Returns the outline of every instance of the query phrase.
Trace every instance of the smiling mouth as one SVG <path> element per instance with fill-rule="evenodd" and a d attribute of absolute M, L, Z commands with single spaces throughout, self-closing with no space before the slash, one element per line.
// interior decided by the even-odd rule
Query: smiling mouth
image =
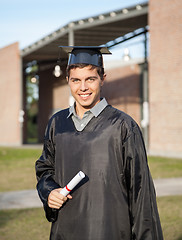
<path fill-rule="evenodd" d="M 80 97 L 84 99 L 88 98 L 91 94 L 91 93 L 87 94 L 79 94 Z"/>

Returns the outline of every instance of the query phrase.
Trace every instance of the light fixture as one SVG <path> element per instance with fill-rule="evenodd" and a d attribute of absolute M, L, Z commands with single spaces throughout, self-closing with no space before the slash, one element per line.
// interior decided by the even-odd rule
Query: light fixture
<path fill-rule="evenodd" d="M 80 25 L 84 24 L 84 22 L 85 21 L 81 20 L 79 22 Z"/>
<path fill-rule="evenodd" d="M 92 17 L 87 20 L 91 23 L 94 21 L 94 17 L 93 19 Z"/>
<path fill-rule="evenodd" d="M 62 75 L 62 71 L 59 65 L 56 65 L 54 69 L 53 73 L 55 77 L 60 77 Z"/>
<path fill-rule="evenodd" d="M 39 77 L 40 76 L 36 75 L 34 76 L 30 79 L 30 81 L 31 83 L 36 84 L 38 82 L 39 78 Z"/>
<path fill-rule="evenodd" d="M 102 20 L 106 17 L 104 15 L 100 15 L 99 18 L 101 20 Z"/>
<path fill-rule="evenodd" d="M 116 13 L 115 12 L 111 12 L 110 15 L 111 17 L 115 17 L 116 15 Z"/>
<path fill-rule="evenodd" d="M 36 83 L 37 81 L 36 77 L 32 77 L 31 79 L 31 83 Z"/>
<path fill-rule="evenodd" d="M 129 53 L 129 49 L 127 48 L 125 48 L 124 51 L 123 60 L 125 61 L 129 61 L 131 58 Z"/>
<path fill-rule="evenodd" d="M 129 13 L 128 12 L 128 9 L 124 9 L 121 11 L 125 14 Z"/>
<path fill-rule="evenodd" d="M 136 8 L 137 10 L 141 10 L 142 8 L 142 6 L 141 5 L 137 5 Z"/>

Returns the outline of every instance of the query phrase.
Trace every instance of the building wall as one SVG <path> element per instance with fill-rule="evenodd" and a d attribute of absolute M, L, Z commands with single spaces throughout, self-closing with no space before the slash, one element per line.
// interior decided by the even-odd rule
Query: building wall
<path fill-rule="evenodd" d="M 53 69 L 52 68 L 39 72 L 39 102 L 38 123 L 38 141 L 41 142 L 43 141 L 45 130 L 46 127 L 49 119 L 54 113 L 62 109 L 69 107 L 69 96 L 70 94 L 68 85 L 65 78 L 65 71 L 64 71 L 62 76 L 58 78 L 56 78 L 53 74 Z"/>
<path fill-rule="evenodd" d="M 48 121 L 52 114 L 53 104 L 53 82 L 54 80 L 52 72 L 48 68 L 48 70 L 40 72 L 39 73 L 39 96 L 38 109 L 39 107 L 38 116 L 38 140 L 39 142 L 43 142 L 44 135 L 45 131 Z"/>
<path fill-rule="evenodd" d="M 65 81 L 65 76 L 63 80 L 63 78 L 56 79 L 54 84 L 53 93 L 53 111 L 55 112 L 59 110 L 64 109 L 69 107 L 69 100 L 70 92 L 69 87 L 66 80 Z"/>
<path fill-rule="evenodd" d="M 21 125 L 19 121 L 19 115 L 21 107 L 21 64 L 19 50 L 19 46 L 17 42 L 13 44 L 8 46 L 0 49 L 0 107 L 1 111 L 0 122 L 0 145 L 21 145 Z"/>
<path fill-rule="evenodd" d="M 150 55 L 149 78 L 149 91 L 150 113 L 150 130 L 149 128 L 150 153 L 155 155 L 182 156 L 182 46 L 182 9 L 182 1 L 175 0 L 171 3 L 164 0 L 150 0 L 149 5 L 150 44 Z"/>
<path fill-rule="evenodd" d="M 106 69 L 107 78 L 102 90 L 102 95 L 105 96 L 108 101 L 108 103 L 122 111 L 123 111 L 133 117 L 138 124 L 140 125 L 141 117 L 141 112 L 140 101 L 141 101 L 140 94 L 140 66 L 137 64 L 130 64 L 126 66 L 115 67 L 108 69 Z"/>

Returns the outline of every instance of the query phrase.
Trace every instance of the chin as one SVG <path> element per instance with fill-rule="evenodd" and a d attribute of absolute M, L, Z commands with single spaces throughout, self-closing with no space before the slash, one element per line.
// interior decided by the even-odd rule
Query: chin
<path fill-rule="evenodd" d="M 88 101 L 81 101 L 79 102 L 81 106 L 85 107 L 83 106 L 88 107 L 94 104 L 92 103 L 94 102 L 90 101 L 86 100 Z"/>
<path fill-rule="evenodd" d="M 92 104 L 81 104 L 82 107 L 88 109 L 92 108 Z"/>

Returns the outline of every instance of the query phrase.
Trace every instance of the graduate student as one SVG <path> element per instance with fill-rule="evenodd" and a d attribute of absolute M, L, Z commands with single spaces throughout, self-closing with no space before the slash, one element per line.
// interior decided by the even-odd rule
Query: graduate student
<path fill-rule="evenodd" d="M 48 123 L 46 130 L 42 155 L 36 162 L 37 189 L 43 204 L 47 219 L 52 223 L 50 238 L 52 240 L 163 240 L 163 237 L 156 202 L 156 197 L 153 183 L 148 166 L 146 153 L 143 138 L 140 129 L 134 120 L 125 113 L 115 108 L 108 104 L 105 98 L 101 99 L 100 93 L 106 77 L 104 72 L 102 54 L 109 54 L 108 48 L 94 47 L 77 47 L 62 48 L 70 53 L 67 69 L 67 81 L 75 100 L 75 104 L 69 108 L 60 111 L 52 116 Z M 59 192 L 79 171 L 82 171 L 87 175 L 74 190 L 65 197 Z"/>

